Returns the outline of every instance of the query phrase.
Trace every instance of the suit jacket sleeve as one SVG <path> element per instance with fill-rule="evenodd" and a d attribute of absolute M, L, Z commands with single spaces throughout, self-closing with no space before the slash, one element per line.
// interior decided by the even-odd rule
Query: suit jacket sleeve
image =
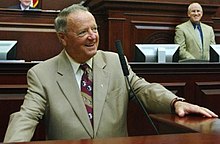
<path fill-rule="evenodd" d="M 148 110 L 155 113 L 171 113 L 171 109 L 170 104 L 172 100 L 176 97 L 177 97 L 175 94 L 165 88 L 165 87 L 158 83 L 150 83 L 148 82 L 143 78 L 138 77 L 131 69 L 130 66 L 128 66 L 130 75 L 129 74 L 129 79 L 131 83 L 131 85 L 138 97 L 142 102 L 146 108 Z"/>
<path fill-rule="evenodd" d="M 25 99 L 23 104 L 19 112 L 14 113 L 10 116 L 9 125 L 6 132 L 4 140 L 4 142 L 11 142 L 30 141 L 33 136 L 35 130 L 39 120 L 42 119 L 44 112 L 46 103 L 45 98 L 44 98 L 40 96 L 45 95 L 41 93 L 44 92 L 40 83 L 34 72 L 30 70 L 27 75 L 28 79 L 28 84 L 30 89 L 28 89 L 26 96 L 25 94 Z"/>

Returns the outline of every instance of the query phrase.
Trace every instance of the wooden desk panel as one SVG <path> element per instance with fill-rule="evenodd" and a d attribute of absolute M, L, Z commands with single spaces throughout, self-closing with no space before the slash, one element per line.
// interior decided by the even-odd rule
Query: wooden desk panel
<path fill-rule="evenodd" d="M 157 64 L 135 63 L 130 63 L 133 70 L 140 76 L 146 78 L 147 81 L 152 82 L 157 82 L 163 84 L 167 88 L 176 94 L 180 96 L 185 97 L 187 101 L 195 103 L 199 105 L 201 104 L 209 108 L 215 112 L 220 115 L 219 103 L 220 99 L 220 63 L 207 63 L 203 64 L 199 63 L 193 64 L 194 63 L 182 64 L 173 63 L 171 64 Z M 1 117 L 1 124 L 7 125 L 10 113 L 18 110 L 22 102 L 22 99 L 17 100 L 21 94 L 25 95 L 26 87 L 26 74 L 29 69 L 37 63 L 31 63 L 0 63 L 0 94 L 10 96 L 8 97 L 0 97 Z M 130 136 L 147 135 L 151 135 L 156 133 L 154 131 L 147 121 L 147 120 L 139 106 L 134 102 L 129 103 L 128 120 L 128 130 Z M 6 126 L 4 127 L 0 127 L 0 141 L 3 141 L 3 136 L 6 130 Z M 3 110 L 8 107 L 12 108 L 7 112 Z M 45 138 L 40 136 L 36 138 L 36 140 Z M 42 128 L 40 133 L 38 130 L 37 134 L 42 134 Z"/>
<path fill-rule="evenodd" d="M 23 102 L 24 97 L 25 93 L 26 95 L 27 85 L 22 85 L 19 84 L 15 85 L 0 85 L 0 126 L 0 142 L 2 142 L 4 138 L 5 133 L 7 128 L 10 116 L 10 114 L 11 114 L 20 110 L 20 106 L 21 106 Z M 40 123 L 37 127 L 32 140 L 45 140 L 45 132 L 44 125 L 43 121 L 40 121 Z"/>
<path fill-rule="evenodd" d="M 26 94 L 27 86 L 26 75 L 28 70 L 37 63 L 26 63 L 23 62 L 19 63 L 0 63 L 0 126 L 0 142 L 2 142 L 8 125 L 9 119 L 10 114 L 19 110 L 22 103 L 23 103 L 24 95 Z M 45 134 L 44 131 L 40 130 L 39 126 L 36 133 L 35 134 L 34 139 L 37 140 L 44 138 L 45 137 L 40 134 Z"/>
<path fill-rule="evenodd" d="M 179 116 L 172 114 L 151 114 L 150 116 L 154 122 L 156 124 L 160 134 L 165 134 L 184 133 L 194 132 L 199 133 L 220 134 L 220 119 L 218 118 L 207 118 L 200 116 L 191 115 L 181 118 Z"/>
<path fill-rule="evenodd" d="M 44 141 L 28 142 L 23 142 L 18 144 L 219 144 L 220 140 L 220 136 L 219 135 L 207 134 L 201 134 L 197 133 L 195 134 L 189 133 L 191 134 L 182 134 L 162 135 L 149 136 L 129 137 L 109 138 L 100 139 L 86 140 L 88 139 L 82 140 L 68 140 L 48 141 Z M 17 143 L 12 143 L 15 144 Z"/>
<path fill-rule="evenodd" d="M 173 92 L 179 96 L 184 97 L 189 102 L 204 106 L 210 109 L 219 115 L 220 115 L 219 103 L 220 99 L 220 63 L 169 63 L 165 64 L 147 63 L 149 64 L 143 63 L 131 63 L 130 64 L 133 70 L 137 75 L 146 79 L 147 81 L 160 83 Z"/>

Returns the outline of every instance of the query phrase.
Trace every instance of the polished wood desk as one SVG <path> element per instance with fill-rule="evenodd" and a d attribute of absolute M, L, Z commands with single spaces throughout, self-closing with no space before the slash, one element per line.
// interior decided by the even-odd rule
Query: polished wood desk
<path fill-rule="evenodd" d="M 210 134 L 192 133 L 188 133 L 190 134 L 182 134 L 162 135 L 146 136 L 130 137 L 110 138 L 103 139 L 85 140 L 71 140 L 47 141 L 42 141 L 28 142 L 18 143 L 21 144 L 153 144 L 151 143 L 156 144 L 219 144 L 220 140 L 220 135 Z"/>
<path fill-rule="evenodd" d="M 154 122 L 157 127 L 160 134 L 165 134 L 184 133 L 207 133 L 212 134 L 210 133 L 220 134 L 220 119 L 218 118 L 207 118 L 200 116 L 191 115 L 184 117 L 180 118 L 180 117 L 174 114 L 151 114 L 150 116 Z"/>

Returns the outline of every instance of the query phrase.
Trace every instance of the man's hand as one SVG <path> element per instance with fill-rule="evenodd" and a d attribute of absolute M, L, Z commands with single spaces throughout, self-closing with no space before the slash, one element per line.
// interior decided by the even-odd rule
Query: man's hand
<path fill-rule="evenodd" d="M 215 118 L 219 116 L 217 115 L 213 112 L 206 108 L 198 106 L 198 105 L 191 104 L 186 102 L 178 101 L 174 104 L 175 111 L 178 116 L 183 117 L 188 114 L 200 114 L 204 116 L 205 117 L 215 117 Z"/>

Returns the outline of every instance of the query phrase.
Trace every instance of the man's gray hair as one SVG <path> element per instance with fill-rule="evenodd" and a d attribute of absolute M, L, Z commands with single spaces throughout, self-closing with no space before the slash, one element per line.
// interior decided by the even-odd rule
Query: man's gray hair
<path fill-rule="evenodd" d="M 65 8 L 59 13 L 54 22 L 54 24 L 56 32 L 66 32 L 67 30 L 67 16 L 72 13 L 79 11 L 89 11 L 87 7 L 85 7 L 81 4 L 74 4 L 70 6 L 66 8 Z"/>
<path fill-rule="evenodd" d="M 202 8 L 201 4 L 198 3 L 198 2 L 195 2 L 191 3 L 188 7 L 188 12 L 190 12 L 192 7 L 192 5 L 197 4 L 195 5 L 199 5 L 199 6 L 203 12 L 203 8 Z"/>

